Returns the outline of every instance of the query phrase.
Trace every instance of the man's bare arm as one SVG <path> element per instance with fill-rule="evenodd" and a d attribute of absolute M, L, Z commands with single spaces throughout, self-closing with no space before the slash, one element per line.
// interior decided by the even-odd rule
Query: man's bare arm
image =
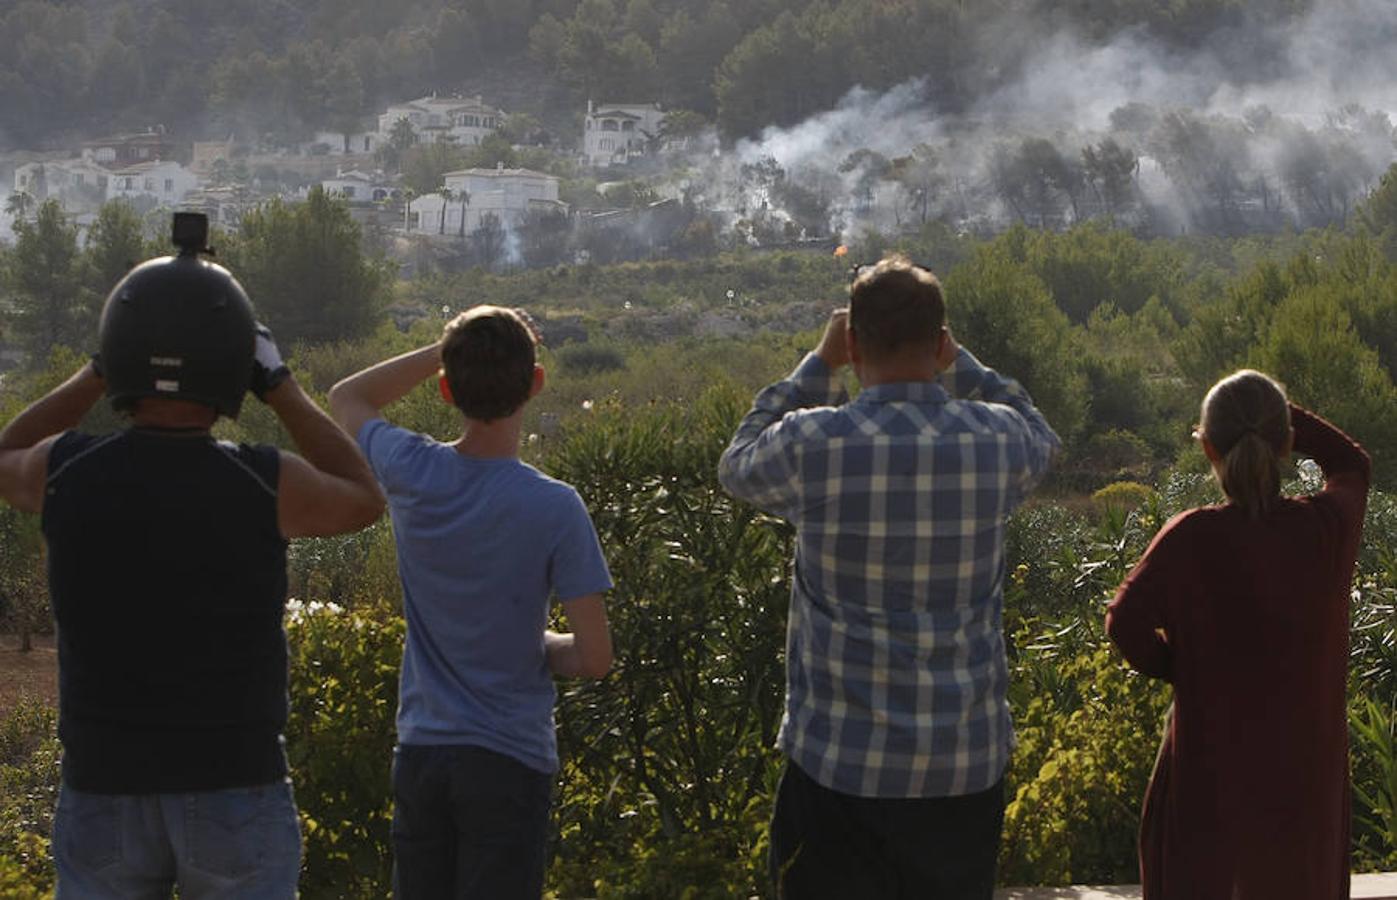
<path fill-rule="evenodd" d="M 57 435 L 78 425 L 82 418 L 105 394 L 106 383 L 89 362 L 63 383 L 25 409 L 0 431 L 0 496 L 16 508 L 28 512 L 41 512 L 50 449 Z"/>
<path fill-rule="evenodd" d="M 356 437 L 364 424 L 378 416 L 384 407 L 403 397 L 424 380 L 437 374 L 441 366 L 440 343 L 434 343 L 379 363 L 340 381 L 329 391 L 329 404 L 332 416 L 349 434 Z"/>
<path fill-rule="evenodd" d="M 550 669 L 554 674 L 566 677 L 581 677 L 599 679 L 605 676 L 610 669 L 613 660 L 611 639 L 602 594 L 590 594 L 563 602 L 563 609 L 570 629 L 569 633 L 545 631 L 545 648 Z"/>
<path fill-rule="evenodd" d="M 306 395 L 294 378 L 288 377 L 267 393 L 264 400 L 275 411 L 302 456 L 283 452 L 279 483 L 278 517 L 282 534 L 287 537 L 323 536 L 353 531 L 366 527 L 377 519 L 385 505 L 384 496 L 354 440 Z"/>

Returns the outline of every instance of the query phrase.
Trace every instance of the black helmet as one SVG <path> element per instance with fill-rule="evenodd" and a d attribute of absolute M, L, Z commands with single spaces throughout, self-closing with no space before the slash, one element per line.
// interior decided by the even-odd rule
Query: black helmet
<path fill-rule="evenodd" d="M 107 383 L 107 394 L 116 409 L 128 409 L 143 396 L 188 400 L 209 405 L 225 416 L 236 417 L 251 381 L 255 347 L 255 316 L 246 292 L 227 270 L 186 251 L 177 256 L 152 259 L 134 268 L 115 286 L 104 304 L 99 329 L 101 369 Z"/>

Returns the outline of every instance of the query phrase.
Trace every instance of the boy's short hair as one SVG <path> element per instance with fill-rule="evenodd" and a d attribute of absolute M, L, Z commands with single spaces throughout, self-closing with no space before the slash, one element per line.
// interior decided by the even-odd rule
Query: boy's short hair
<path fill-rule="evenodd" d="M 875 265 L 859 267 L 850 287 L 849 326 L 861 351 L 871 359 L 887 359 L 908 348 L 933 345 L 945 322 L 945 306 L 940 282 L 931 271 L 897 255 L 882 259 Z"/>
<path fill-rule="evenodd" d="M 455 405 L 467 418 L 486 422 L 510 416 L 525 404 L 530 394 L 536 362 L 537 333 L 527 319 L 515 310 L 482 304 L 460 314 L 444 327 L 441 349 L 443 371 Z"/>

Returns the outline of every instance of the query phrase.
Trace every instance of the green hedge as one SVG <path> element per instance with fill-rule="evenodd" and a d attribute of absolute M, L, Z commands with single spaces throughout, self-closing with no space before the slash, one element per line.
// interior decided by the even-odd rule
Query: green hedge
<path fill-rule="evenodd" d="M 765 897 L 766 821 L 781 759 L 772 746 L 781 711 L 784 625 L 789 592 L 790 527 L 727 498 L 715 482 L 715 463 L 748 399 L 742 390 L 718 385 L 686 405 L 604 403 L 568 424 L 538 461 L 544 469 L 576 485 L 593 513 L 617 586 L 608 599 L 618 662 L 603 682 L 561 682 L 557 718 L 561 758 L 548 888 L 558 897 Z M 1005 621 L 1011 667 L 1010 700 L 1020 741 L 1009 776 L 1001 877 L 1007 884 L 1134 881 L 1138 811 L 1160 736 L 1169 690 L 1127 668 L 1102 634 L 1103 604 L 1170 514 L 1216 496 L 1201 475 L 1175 471 L 1128 513 L 1123 505 L 1073 507 L 1039 500 L 1011 519 Z M 301 595 L 288 616 L 293 696 L 287 739 L 306 834 L 302 890 L 306 897 L 383 896 L 391 874 L 389 773 L 403 624 L 396 608 L 390 528 L 385 524 L 366 534 L 298 544 L 294 566 Z M 1353 594 L 1352 678 L 1355 866 L 1361 870 L 1397 867 L 1397 714 L 1397 554 L 1397 502 L 1374 494 Z M 58 776 L 52 711 L 28 704 L 0 724 L 0 896 L 45 890 L 51 882 L 46 839 Z M 1298 490 L 1315 486 L 1313 473 L 1302 469 Z M 333 592 L 340 605 L 306 597 Z"/>

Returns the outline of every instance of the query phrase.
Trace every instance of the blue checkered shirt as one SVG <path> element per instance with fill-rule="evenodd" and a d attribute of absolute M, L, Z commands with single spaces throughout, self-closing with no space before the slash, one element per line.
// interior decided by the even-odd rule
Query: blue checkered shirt
<path fill-rule="evenodd" d="M 777 744 L 790 759 L 818 783 L 842 793 L 868 797 L 911 798 L 961 795 L 989 789 L 1003 776 L 1012 742 L 1002 624 L 1005 521 L 1047 468 L 1061 442 L 1019 384 L 986 367 L 964 348 L 937 382 L 900 382 L 867 387 L 852 402 L 826 364 L 812 353 L 791 376 L 760 391 L 719 464 L 720 482 L 735 496 L 791 521 L 797 528 L 796 559 L 788 624 L 786 704 Z"/>

